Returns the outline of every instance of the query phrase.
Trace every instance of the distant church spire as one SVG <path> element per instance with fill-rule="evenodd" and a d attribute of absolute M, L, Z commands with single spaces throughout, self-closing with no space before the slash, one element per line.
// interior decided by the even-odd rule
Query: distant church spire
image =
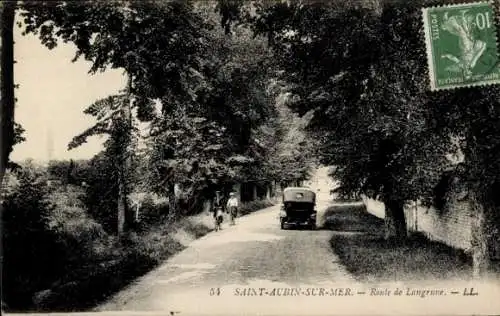
<path fill-rule="evenodd" d="M 47 155 L 48 161 L 51 161 L 53 158 L 54 148 L 53 133 L 51 127 L 49 126 L 47 130 Z"/>

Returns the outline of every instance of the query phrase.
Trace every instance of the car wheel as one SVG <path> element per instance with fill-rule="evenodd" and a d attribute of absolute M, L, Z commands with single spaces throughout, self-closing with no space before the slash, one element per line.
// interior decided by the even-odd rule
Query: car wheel
<path fill-rule="evenodd" d="M 284 220 L 281 220 L 280 225 L 282 230 L 286 229 L 285 228 L 285 225 Z"/>

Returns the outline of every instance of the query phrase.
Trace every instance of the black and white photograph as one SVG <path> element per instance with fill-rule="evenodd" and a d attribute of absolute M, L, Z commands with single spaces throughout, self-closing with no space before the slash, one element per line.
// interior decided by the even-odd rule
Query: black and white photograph
<path fill-rule="evenodd" d="M 6 315 L 168 315 L 500 315 L 500 0 L 486 1 L 460 0 L 99 0 L 44 1 L 0 0 L 0 144 L 1 312 Z"/>

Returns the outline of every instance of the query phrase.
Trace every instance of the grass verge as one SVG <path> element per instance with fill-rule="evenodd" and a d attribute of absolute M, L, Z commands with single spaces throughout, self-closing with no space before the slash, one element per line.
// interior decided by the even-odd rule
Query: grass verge
<path fill-rule="evenodd" d="M 411 281 L 431 279 L 447 280 L 452 279 L 467 279 L 471 274 L 471 260 L 463 251 L 457 250 L 440 243 L 428 240 L 423 234 L 417 233 L 410 235 L 407 242 L 403 245 L 395 245 L 384 240 L 384 221 L 368 213 L 363 205 L 335 206 L 327 210 L 328 228 L 337 231 L 331 239 L 332 250 L 339 256 L 341 262 L 358 281 Z"/>
<path fill-rule="evenodd" d="M 213 220 L 211 215 L 203 213 L 193 216 L 182 218 L 172 223 L 162 221 L 144 231 L 136 233 L 130 233 L 125 241 L 120 245 L 116 243 L 115 250 L 99 262 L 95 261 L 88 265 L 80 267 L 62 278 L 49 289 L 36 293 L 33 300 L 34 304 L 28 310 L 35 310 L 39 312 L 79 312 L 89 310 L 101 304 L 118 292 L 131 284 L 137 279 L 155 268 L 171 256 L 183 250 L 193 241 L 207 234 L 213 230 Z M 273 201 L 263 200 L 242 204 L 242 215 L 246 215 L 264 208 L 274 205 Z M 6 312 L 26 312 L 27 310 L 17 311 L 6 308 Z"/>

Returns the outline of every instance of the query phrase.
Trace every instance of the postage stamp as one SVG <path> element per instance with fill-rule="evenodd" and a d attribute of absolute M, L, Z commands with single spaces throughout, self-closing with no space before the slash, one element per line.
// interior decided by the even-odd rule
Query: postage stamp
<path fill-rule="evenodd" d="M 423 8 L 423 19 L 428 61 L 431 90 L 440 90 L 471 86 L 479 86 L 500 83 L 500 70 L 494 10 L 492 4 L 488 2 L 475 2 L 434 7 Z"/>

